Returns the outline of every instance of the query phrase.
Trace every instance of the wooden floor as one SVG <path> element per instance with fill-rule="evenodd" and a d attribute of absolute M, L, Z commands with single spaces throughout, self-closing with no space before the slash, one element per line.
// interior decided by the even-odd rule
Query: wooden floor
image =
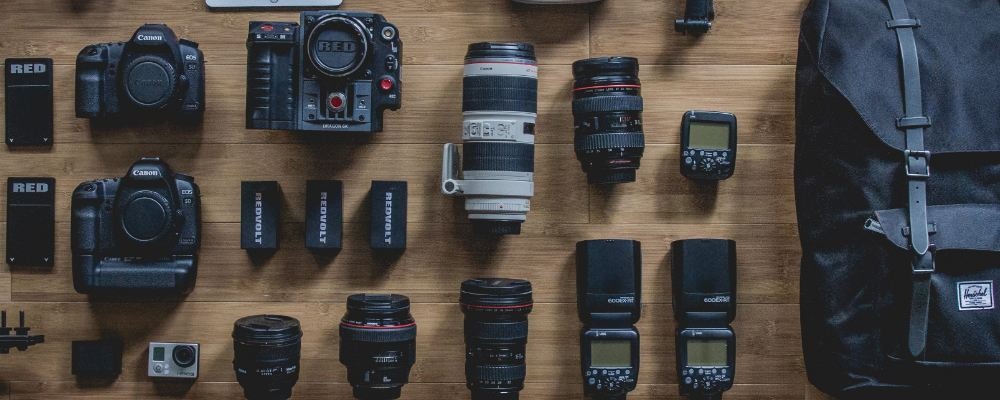
<path fill-rule="evenodd" d="M 460 280 L 478 276 L 529 278 L 534 284 L 536 307 L 531 317 L 527 386 L 522 399 L 581 399 L 574 275 L 574 242 L 585 239 L 620 237 L 642 240 L 644 277 L 640 384 L 630 399 L 677 399 L 668 246 L 672 240 L 695 237 L 735 238 L 739 250 L 738 373 L 730 399 L 820 399 L 806 381 L 799 336 L 799 249 L 793 199 L 794 67 L 799 19 L 807 0 L 717 0 L 717 27 L 701 40 L 673 33 L 672 20 L 683 12 L 683 0 L 607 0 L 598 5 L 530 7 L 499 0 L 346 0 L 344 9 L 378 11 L 399 27 L 404 45 L 404 98 L 402 111 L 385 113 L 386 129 L 367 144 L 311 143 L 292 133 L 244 130 L 245 42 L 248 20 L 298 20 L 295 12 L 209 12 L 201 0 L 7 0 L 0 3 L 0 57 L 53 57 L 56 64 L 56 145 L 49 151 L 0 149 L 0 176 L 54 176 L 57 180 L 57 264 L 51 269 L 0 267 L 0 305 L 9 310 L 25 309 L 35 333 L 47 335 L 45 344 L 0 357 L 0 396 L 16 399 L 146 399 L 159 395 L 203 399 L 242 399 L 232 371 L 231 327 L 237 317 L 264 312 L 293 315 L 304 323 L 302 374 L 294 398 L 349 399 L 345 371 L 337 359 L 337 325 L 348 293 L 389 291 L 409 295 L 419 327 L 418 360 L 403 399 L 468 399 L 463 373 L 462 315 L 456 303 Z M 81 180 L 121 175 L 140 154 L 164 156 L 176 170 L 194 175 L 203 190 L 204 239 L 197 288 L 184 302 L 94 303 L 72 289 L 69 236 L 70 193 Z M 536 165 L 536 197 L 523 234 L 496 241 L 472 241 L 462 202 L 443 197 L 438 191 L 441 143 L 460 140 L 461 65 L 467 43 L 485 40 L 522 40 L 536 43 L 541 64 Z M 74 59 L 85 44 L 125 40 L 144 22 L 166 22 L 183 37 L 199 42 L 207 58 L 208 109 L 203 126 L 194 130 L 171 126 L 91 131 L 88 121 L 74 117 Z M 572 151 L 571 62 L 597 55 L 631 55 L 641 58 L 647 147 L 637 182 L 608 189 L 588 186 Z M 734 112 L 740 120 L 740 150 L 736 176 L 711 189 L 692 184 L 677 171 L 681 113 L 692 108 Z M 284 191 L 282 249 L 265 262 L 253 263 L 239 247 L 239 187 L 241 180 L 278 180 Z M 373 178 L 409 181 L 409 249 L 395 262 L 376 259 L 367 248 L 365 195 Z M 306 179 L 341 179 L 345 181 L 345 249 L 334 259 L 316 258 L 303 248 L 303 198 Z M 186 394 L 156 387 L 145 377 L 145 349 L 149 341 L 192 341 L 202 343 L 201 377 Z M 103 332 L 116 332 L 125 338 L 124 373 L 109 387 L 81 387 L 70 373 L 70 341 L 97 338 Z"/>

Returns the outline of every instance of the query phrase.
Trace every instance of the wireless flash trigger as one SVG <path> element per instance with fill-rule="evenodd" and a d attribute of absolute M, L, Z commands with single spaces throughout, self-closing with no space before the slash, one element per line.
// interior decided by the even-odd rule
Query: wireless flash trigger
<path fill-rule="evenodd" d="M 677 322 L 676 347 L 678 377 L 680 394 L 689 396 L 693 400 L 721 400 L 722 393 L 732 387 L 735 371 L 735 334 L 730 325 L 735 318 L 736 304 L 736 244 L 733 240 L 710 239 L 692 239 L 672 242 L 671 247 L 673 258 L 672 275 L 675 318 Z"/>

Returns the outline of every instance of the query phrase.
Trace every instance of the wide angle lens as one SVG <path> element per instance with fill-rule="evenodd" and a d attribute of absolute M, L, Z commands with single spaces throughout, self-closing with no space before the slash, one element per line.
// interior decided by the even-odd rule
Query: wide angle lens
<path fill-rule="evenodd" d="M 517 400 L 523 387 L 526 374 L 526 346 L 528 334 L 528 315 L 533 308 L 531 283 L 525 280 L 497 278 L 481 278 L 464 281 L 461 287 L 460 302 L 465 317 L 466 369 L 467 387 L 472 391 L 472 400 Z"/>
<path fill-rule="evenodd" d="M 291 317 L 279 315 L 255 315 L 242 318 L 235 322 L 232 335 L 234 340 L 234 367 L 238 381 L 244 390 L 245 398 L 249 400 L 286 400 L 292 397 L 292 388 L 297 382 L 300 370 L 299 365 L 302 333 L 299 321 Z"/>
<path fill-rule="evenodd" d="M 575 122 L 575 151 L 590 184 L 608 184 L 634 182 L 644 149 L 644 136 L 642 128 L 643 100 L 641 96 L 641 86 L 638 76 L 639 64 L 635 57 L 602 57 L 577 61 L 573 65 L 574 80 L 573 110 Z"/>
<path fill-rule="evenodd" d="M 348 369 L 348 380 L 352 386 L 355 398 L 369 400 L 398 399 L 401 395 L 401 389 L 408 381 L 409 372 L 415 361 L 416 324 L 410 312 L 410 301 L 406 296 L 391 294 L 355 294 L 348 297 L 347 310 L 340 324 L 340 360 Z"/>

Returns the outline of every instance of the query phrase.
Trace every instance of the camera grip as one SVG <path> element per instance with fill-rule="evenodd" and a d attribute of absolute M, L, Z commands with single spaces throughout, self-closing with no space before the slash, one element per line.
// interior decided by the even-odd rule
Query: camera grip
<path fill-rule="evenodd" d="M 102 47 L 94 45 L 83 49 L 78 56 L 77 60 L 76 87 L 76 116 L 82 118 L 90 118 L 99 117 L 102 112 L 101 102 L 104 83 L 103 77 L 107 59 L 107 53 Z"/>
<path fill-rule="evenodd" d="M 71 237 L 71 246 L 74 254 L 93 254 L 97 251 L 99 234 L 98 227 L 99 209 L 101 202 L 97 194 L 97 185 L 93 182 L 85 182 L 75 189 L 72 200 Z"/>
<path fill-rule="evenodd" d="M 156 260 L 125 261 L 121 258 L 97 258 L 91 255 L 74 255 L 74 286 L 78 292 L 86 294 L 112 294 L 131 291 L 144 293 L 157 292 L 168 294 L 186 294 L 192 290 L 195 283 L 197 266 L 195 258 L 191 256 L 178 256 Z"/>
<path fill-rule="evenodd" d="M 296 108 L 294 85 L 295 73 L 293 63 L 293 55 L 295 47 L 289 44 L 252 43 L 248 48 L 247 71 L 247 88 L 246 121 L 248 129 L 295 129 L 294 117 Z"/>

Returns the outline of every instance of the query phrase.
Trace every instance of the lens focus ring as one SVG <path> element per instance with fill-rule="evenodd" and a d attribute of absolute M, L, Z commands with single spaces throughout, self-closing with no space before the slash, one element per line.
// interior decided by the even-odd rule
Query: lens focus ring
<path fill-rule="evenodd" d="M 478 365 L 474 367 L 472 371 L 473 379 L 480 381 L 500 381 L 523 380 L 526 375 L 526 367 L 524 363 L 516 365 Z"/>
<path fill-rule="evenodd" d="M 618 111 L 627 112 L 639 112 L 643 111 L 643 100 L 641 96 L 621 95 L 616 96 L 602 96 L 577 99 L 573 100 L 573 113 L 577 114 L 588 113 L 593 113 L 614 112 Z"/>
<path fill-rule="evenodd" d="M 606 149 L 631 148 L 644 148 L 644 135 L 640 133 L 607 133 L 603 134 L 594 134 L 578 137 L 574 144 L 577 151 L 588 151 Z"/>
<path fill-rule="evenodd" d="M 534 172 L 534 145 L 521 143 L 497 142 L 468 142 L 463 145 L 463 169 L 467 171 L 499 171 Z"/>
<path fill-rule="evenodd" d="M 463 111 L 504 111 L 537 113 L 537 79 L 523 77 L 503 76 L 472 76 L 463 78 Z"/>

